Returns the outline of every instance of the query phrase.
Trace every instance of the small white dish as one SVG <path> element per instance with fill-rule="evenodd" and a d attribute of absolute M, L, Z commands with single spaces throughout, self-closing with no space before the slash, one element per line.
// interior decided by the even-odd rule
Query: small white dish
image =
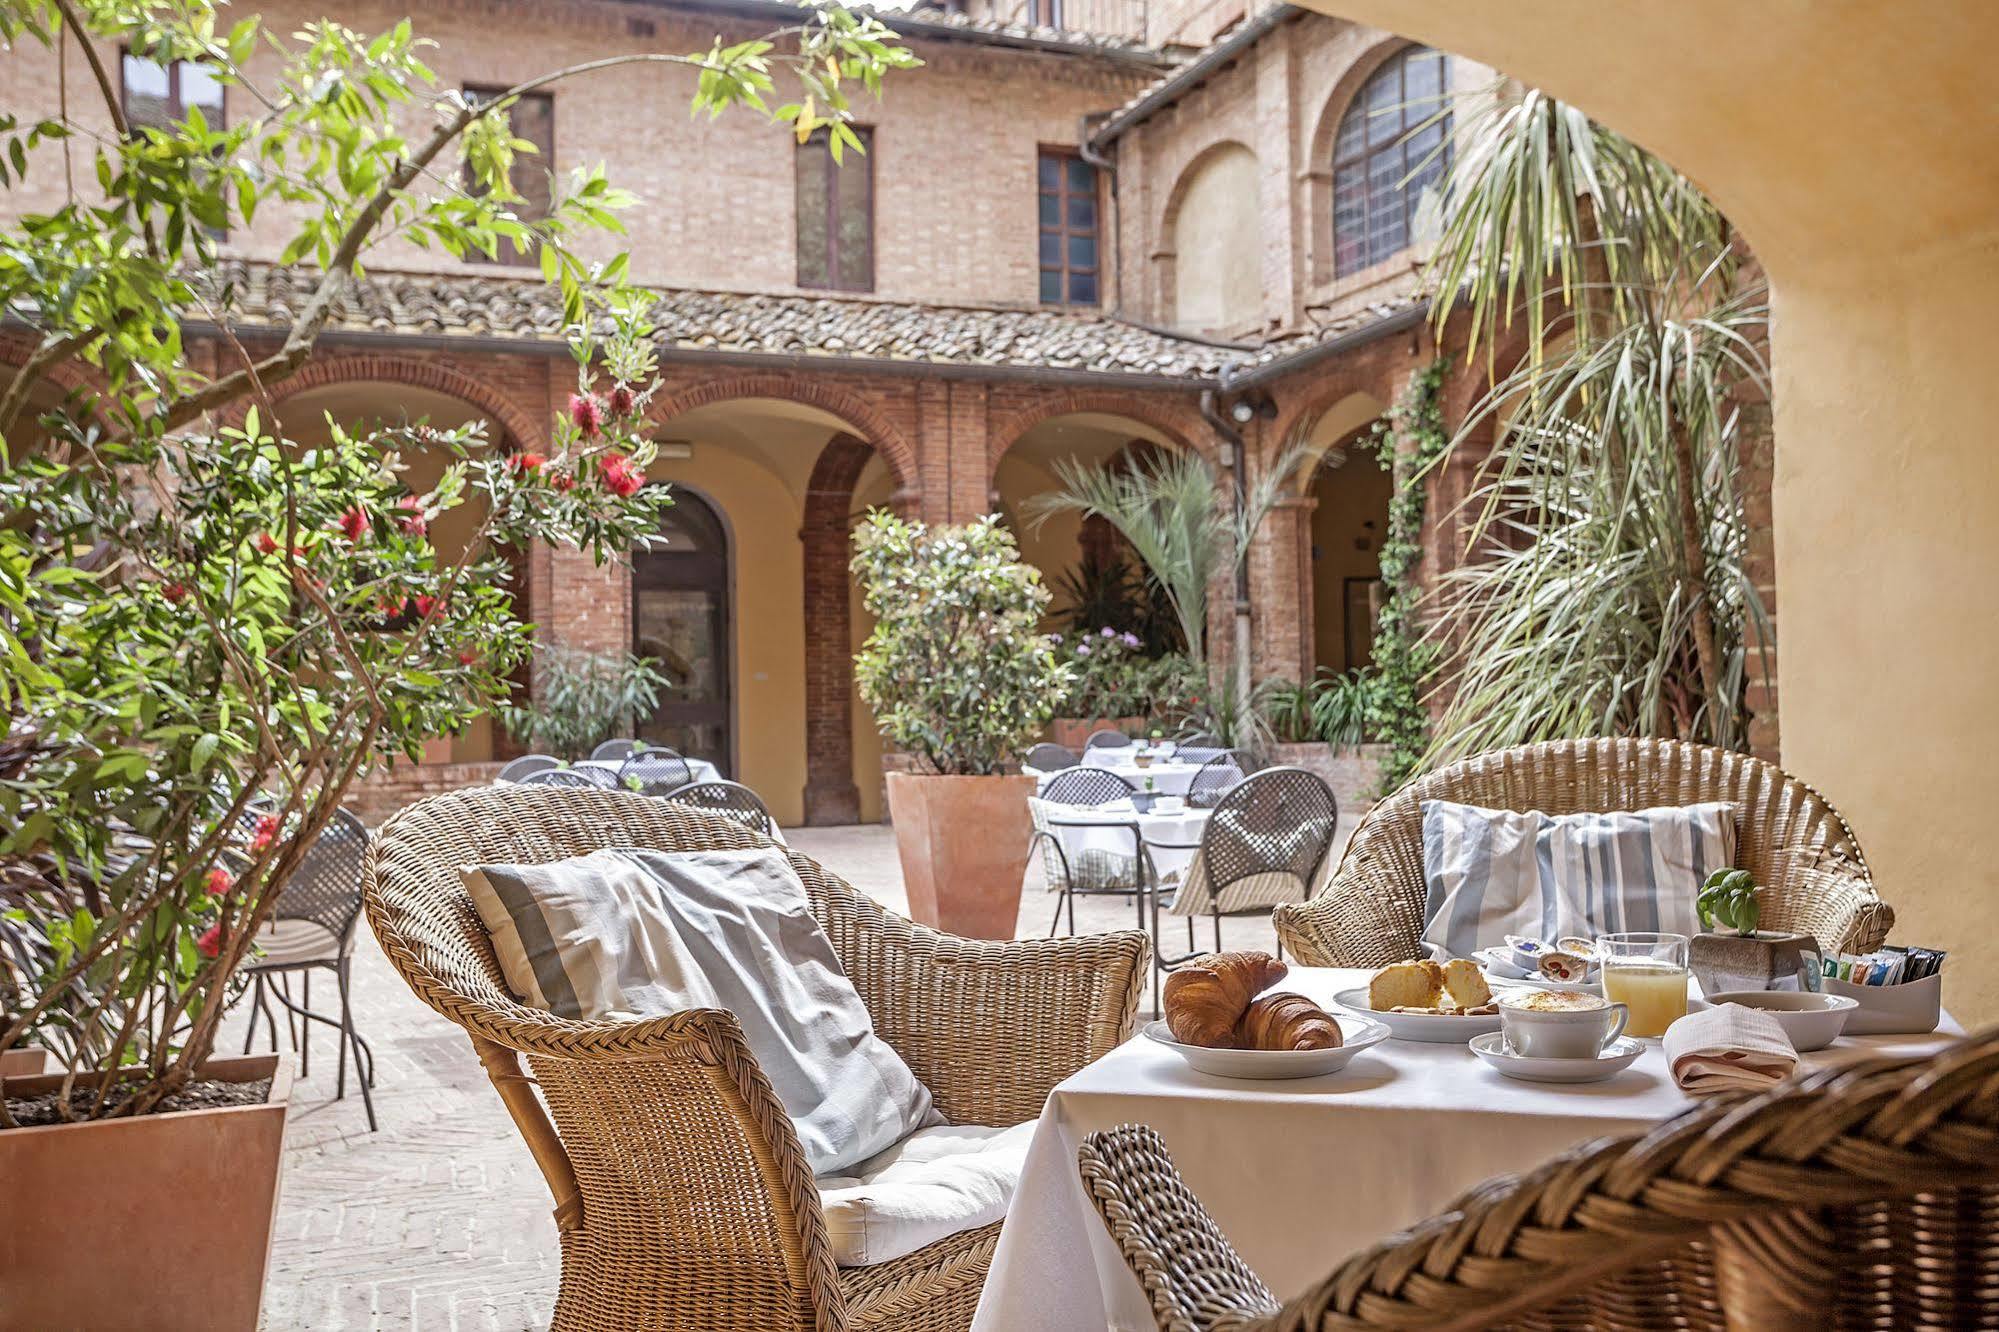
<path fill-rule="evenodd" d="M 1607 1046 L 1594 1058 L 1534 1058 L 1516 1053 L 1505 1043 L 1504 1034 L 1496 1031 L 1473 1037 L 1468 1044 L 1473 1053 L 1503 1075 L 1521 1080 L 1548 1083 L 1584 1083 L 1604 1080 L 1628 1068 L 1647 1048 L 1637 1039 L 1622 1037 Z"/>
<path fill-rule="evenodd" d="M 1394 1039 L 1426 1043 L 1462 1044 L 1473 1035 L 1498 1031 L 1502 1020 L 1496 1012 L 1489 1015 L 1465 1015 L 1434 1013 L 1398 1013 L 1373 1010 L 1368 1003 L 1368 988 L 1363 986 L 1340 992 L 1334 996 L 1335 1003 L 1350 1012 L 1385 1024 Z"/>
<path fill-rule="evenodd" d="M 1214 1076 L 1260 1080 L 1296 1079 L 1323 1075 L 1343 1070 L 1355 1055 L 1388 1038 L 1390 1031 L 1382 1022 L 1350 1015 L 1333 1014 L 1341 1029 L 1344 1044 L 1332 1049 L 1288 1051 L 1230 1050 L 1188 1045 L 1175 1041 L 1163 1019 L 1145 1025 L 1144 1036 L 1178 1053 L 1194 1069 Z"/>
<path fill-rule="evenodd" d="M 1822 1049 L 1841 1036 L 1859 1002 L 1853 998 L 1832 994 L 1797 991 L 1732 991 L 1706 996 L 1709 1006 L 1732 1003 L 1769 1012 L 1777 1019 L 1796 1050 L 1801 1053 Z"/>

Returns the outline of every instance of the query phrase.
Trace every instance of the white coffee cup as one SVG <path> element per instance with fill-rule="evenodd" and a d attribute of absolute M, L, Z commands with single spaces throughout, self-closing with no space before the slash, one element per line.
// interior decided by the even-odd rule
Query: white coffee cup
<path fill-rule="evenodd" d="M 1185 802 L 1183 797 L 1161 795 L 1155 803 L 1155 811 L 1161 813 L 1175 813 L 1182 812 L 1185 807 Z"/>
<path fill-rule="evenodd" d="M 1624 1033 L 1630 1012 L 1624 1003 L 1612 1003 L 1590 992 L 1529 989 L 1509 992 L 1498 998 L 1501 1024 L 1506 1044 L 1516 1054 L 1539 1058 L 1594 1058 Z"/>

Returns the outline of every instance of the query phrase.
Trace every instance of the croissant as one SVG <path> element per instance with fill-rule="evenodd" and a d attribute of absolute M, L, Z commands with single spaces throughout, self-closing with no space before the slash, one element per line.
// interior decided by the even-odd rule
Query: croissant
<path fill-rule="evenodd" d="M 1237 1033 L 1240 1048 L 1267 1051 L 1282 1051 L 1332 1049 L 1343 1045 L 1343 1034 L 1336 1020 L 1304 996 L 1289 992 L 1264 995 L 1251 1003 L 1239 1023 Z"/>
<path fill-rule="evenodd" d="M 1237 1026 L 1253 997 L 1288 974 L 1287 965 L 1262 952 L 1229 952 L 1210 955 L 1173 972 L 1165 982 L 1163 993 L 1164 1016 L 1169 1030 L 1178 1043 L 1214 1048 L 1237 1048 Z"/>

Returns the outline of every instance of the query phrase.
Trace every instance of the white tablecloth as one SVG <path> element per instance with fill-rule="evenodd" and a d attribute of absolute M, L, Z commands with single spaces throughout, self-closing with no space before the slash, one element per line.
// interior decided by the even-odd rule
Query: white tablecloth
<path fill-rule="evenodd" d="M 1136 823 L 1150 850 L 1154 870 L 1162 881 L 1178 878 L 1192 859 L 1211 810 L 1183 808 L 1175 812 L 1135 813 L 1129 801 L 1116 801 L 1101 807 L 1043 806 L 1047 817 L 1071 865 L 1077 862 L 1085 850 L 1096 850 L 1112 855 L 1131 856 L 1134 851 L 1129 825 Z"/>
<path fill-rule="evenodd" d="M 1129 1122 L 1148 1124 L 1163 1136 L 1182 1174 L 1250 1265 L 1281 1300 L 1299 1294 L 1355 1250 L 1438 1211 L 1472 1186 L 1494 1175 L 1522 1170 L 1594 1137 L 1649 1128 L 1692 1103 L 1672 1083 L 1657 1041 L 1629 1069 L 1606 1082 L 1562 1087 L 1514 1081 L 1486 1067 L 1464 1047 L 1386 1041 L 1361 1054 L 1341 1074 L 1287 1082 L 1253 1083 L 1195 1074 L 1173 1053 L 1139 1036 L 1055 1088 L 1040 1118 L 973 1325 L 976 1332 L 1150 1332 L 1154 1326 L 1146 1300 L 1081 1187 L 1076 1152 L 1086 1134 Z M 1802 1060 L 1812 1067 L 1863 1053 L 1918 1053 L 1962 1032 L 1947 1016 L 1938 1036 L 1849 1038 Z M 1281 985 L 1326 1004 L 1335 992 L 1367 981 L 1369 970 L 1299 969 Z"/>

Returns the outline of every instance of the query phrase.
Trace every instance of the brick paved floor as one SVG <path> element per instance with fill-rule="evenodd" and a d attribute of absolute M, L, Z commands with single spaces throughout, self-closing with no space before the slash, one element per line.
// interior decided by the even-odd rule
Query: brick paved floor
<path fill-rule="evenodd" d="M 334 1046 L 329 1032 L 314 1037 L 310 1072 L 295 1085 L 288 1131 L 287 1158 L 264 1313 L 268 1329 L 525 1329 L 548 1325 L 559 1268 L 550 1196 L 460 1030 L 421 1004 L 396 976 L 364 927 L 355 966 L 356 1019 L 379 1061 L 375 1101 L 381 1131 L 370 1134 L 351 1075 L 346 1100 L 334 1100 Z M 789 840 L 894 910 L 905 904 L 892 830 L 879 826 L 793 830 Z M 1119 899 L 1083 900 L 1078 909 L 1079 931 L 1128 928 L 1134 919 L 1130 904 Z M 1054 906 L 1034 871 L 1023 896 L 1021 936 L 1044 935 Z M 1224 940 L 1230 947 L 1271 946 L 1268 919 L 1228 921 Z M 234 1016 L 220 1049 L 241 1048 L 241 1014 Z M 330 978 L 321 978 L 318 999 L 331 999 Z"/>

